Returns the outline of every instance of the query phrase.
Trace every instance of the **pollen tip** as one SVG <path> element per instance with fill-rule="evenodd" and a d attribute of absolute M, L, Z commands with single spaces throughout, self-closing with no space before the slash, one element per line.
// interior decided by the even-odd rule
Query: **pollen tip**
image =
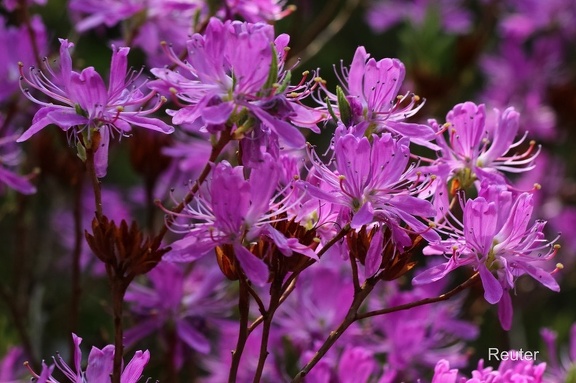
<path fill-rule="evenodd" d="M 561 245 L 559 244 L 555 244 L 553 248 L 556 250 L 559 250 L 561 247 Z"/>
<path fill-rule="evenodd" d="M 536 190 L 540 190 L 541 189 L 541 185 L 539 183 L 535 183 L 534 185 L 534 189 Z"/>
<path fill-rule="evenodd" d="M 564 268 L 564 265 L 561 263 L 557 263 L 556 266 L 556 268 L 560 270 Z"/>

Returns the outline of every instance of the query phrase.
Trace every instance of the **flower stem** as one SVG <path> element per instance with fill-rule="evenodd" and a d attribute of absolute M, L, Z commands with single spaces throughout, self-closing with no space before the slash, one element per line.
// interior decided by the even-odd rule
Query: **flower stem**
<path fill-rule="evenodd" d="M 80 261 L 84 237 L 82 221 L 82 202 L 83 182 L 82 177 L 80 178 L 75 186 L 74 205 L 73 209 L 74 231 L 74 248 L 72 254 L 72 278 L 70 312 L 70 333 L 77 333 L 78 329 L 80 305 L 82 291 L 81 286 L 81 278 Z M 74 355 L 75 345 L 72 340 L 70 343 L 70 355 Z"/>
<path fill-rule="evenodd" d="M 124 349 L 123 340 L 123 327 L 122 323 L 123 315 L 123 307 L 124 297 L 128 284 L 124 282 L 121 278 L 115 278 L 112 282 L 113 313 L 114 333 L 114 343 L 115 347 L 114 354 L 112 379 L 112 383 L 121 383 L 121 379 Z"/>
<path fill-rule="evenodd" d="M 303 382 L 304 378 L 310 371 L 325 355 L 351 324 L 357 320 L 358 316 L 358 312 L 362 304 L 371 292 L 378 281 L 378 279 L 370 278 L 364 282 L 359 291 L 354 294 L 354 298 L 345 317 L 336 330 L 332 331 L 324 343 L 309 362 L 305 365 L 292 381 L 292 383 Z"/>
<path fill-rule="evenodd" d="M 103 215 L 102 202 L 102 198 L 100 182 L 96 174 L 95 165 L 95 161 L 94 156 L 95 152 L 93 148 L 89 147 L 90 148 L 86 148 L 86 168 L 92 184 L 94 195 L 95 209 L 96 217 L 100 220 Z"/>
<path fill-rule="evenodd" d="M 447 300 L 458 293 L 475 284 L 479 279 L 479 273 L 476 273 L 464 282 L 448 292 L 440 295 L 436 297 L 426 298 L 413 302 L 392 307 L 378 310 L 376 310 L 357 315 L 357 320 L 363 319 L 375 316 L 382 315 L 390 313 L 409 309 L 415 307 L 429 304 L 433 303 Z"/>
<path fill-rule="evenodd" d="M 247 281 L 240 275 L 239 282 L 239 297 L 238 306 L 240 315 L 239 330 L 236 348 L 232 352 L 232 361 L 230 369 L 228 383 L 235 383 L 237 378 L 238 369 L 240 364 L 240 360 L 247 340 L 248 334 L 249 301 L 249 292 L 247 286 Z"/>
<path fill-rule="evenodd" d="M 358 311 L 361 305 L 373 289 L 379 279 L 369 278 L 363 285 L 360 291 L 356 294 L 345 318 L 341 323 L 336 330 L 332 331 L 324 343 L 312 358 L 293 379 L 292 383 L 302 382 L 305 377 L 310 371 L 322 358 L 351 324 L 358 320 L 370 317 L 408 309 L 415 307 L 446 300 L 476 283 L 479 279 L 479 273 L 476 273 L 467 280 L 448 292 L 437 297 L 431 298 L 427 298 L 417 301 L 380 310 L 371 311 L 360 315 Z"/>
<path fill-rule="evenodd" d="M 277 273 L 270 287 L 270 303 L 267 311 L 262 313 L 264 319 L 261 340 L 260 350 L 258 364 L 253 382 L 255 383 L 259 383 L 261 379 L 266 359 L 269 353 L 267 349 L 271 326 L 274 314 L 281 303 L 282 293 L 282 278 Z M 277 257 L 276 256 L 277 262 L 282 262 Z"/>

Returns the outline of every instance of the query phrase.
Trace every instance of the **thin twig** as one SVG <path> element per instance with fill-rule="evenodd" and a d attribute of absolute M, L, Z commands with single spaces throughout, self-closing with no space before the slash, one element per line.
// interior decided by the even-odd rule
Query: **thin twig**
<path fill-rule="evenodd" d="M 232 352 L 232 360 L 230 369 L 228 383 L 235 383 L 237 378 L 238 369 L 240 364 L 240 360 L 249 334 L 247 330 L 249 313 L 249 295 L 247 287 L 247 281 L 240 277 L 239 280 L 239 299 L 238 304 L 240 316 L 239 326 L 239 330 L 236 348 Z"/>
<path fill-rule="evenodd" d="M 436 297 L 427 298 L 417 301 L 392 307 L 384 309 L 376 310 L 357 315 L 357 320 L 359 320 L 371 317 L 409 309 L 415 307 L 437 302 L 448 300 L 448 299 L 469 287 L 476 283 L 479 279 L 479 273 L 476 273 L 467 280 L 453 289 L 448 292 Z"/>
<path fill-rule="evenodd" d="M 376 278 L 369 278 L 364 283 L 358 292 L 354 294 L 354 298 L 345 317 L 336 330 L 332 331 L 324 343 L 309 362 L 305 365 L 292 381 L 292 383 L 303 382 L 304 378 L 310 371 L 324 356 L 349 327 L 353 323 L 357 320 L 358 312 L 362 304 L 371 292 L 378 281 Z"/>
<path fill-rule="evenodd" d="M 82 205 L 83 183 L 83 177 L 79 178 L 75 186 L 75 190 L 73 211 L 74 231 L 74 248 L 72 254 L 72 285 L 70 311 L 70 333 L 78 333 L 80 304 L 82 291 L 81 286 L 81 273 L 80 266 L 82 247 L 84 241 L 84 237 L 82 221 Z M 74 355 L 75 346 L 73 340 L 70 343 L 70 355 Z"/>
<path fill-rule="evenodd" d="M 464 282 L 448 292 L 437 297 L 424 299 L 410 303 L 396 306 L 390 308 L 368 312 L 360 315 L 358 311 L 361 305 L 376 284 L 379 279 L 371 278 L 367 279 L 358 294 L 355 294 L 354 299 L 345 318 L 335 331 L 331 332 L 329 336 L 324 343 L 309 362 L 305 365 L 292 381 L 292 383 L 302 382 L 305 377 L 310 371 L 322 358 L 340 337 L 349 326 L 356 321 L 378 315 L 382 315 L 432 303 L 446 300 L 476 283 L 479 278 L 479 273 L 476 273 Z"/>
<path fill-rule="evenodd" d="M 221 133 L 220 139 L 212 148 L 210 156 L 202 172 L 183 200 L 174 208 L 170 210 L 174 215 L 169 215 L 166 223 L 165 223 L 156 237 L 156 241 L 161 241 L 166 234 L 170 225 L 175 221 L 175 215 L 179 213 L 190 203 L 202 184 L 207 178 L 215 162 L 222 151 L 231 140 L 232 138 L 229 132 L 226 130 Z"/>

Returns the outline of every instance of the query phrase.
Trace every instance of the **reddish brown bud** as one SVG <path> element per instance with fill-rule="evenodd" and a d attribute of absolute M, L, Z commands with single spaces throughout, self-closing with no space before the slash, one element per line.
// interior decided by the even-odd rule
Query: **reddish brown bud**
<path fill-rule="evenodd" d="M 108 275 L 114 280 L 121 280 L 128 283 L 137 275 L 145 274 L 157 265 L 169 248 L 160 248 L 160 241 L 156 239 L 145 238 L 135 221 L 129 227 L 125 220 L 121 220 L 119 228 L 114 221 L 110 221 L 104 216 L 100 219 L 94 218 L 92 222 L 92 234 L 85 232 L 85 236 L 90 247 L 97 257 L 105 264 Z"/>
<path fill-rule="evenodd" d="M 414 253 L 420 246 L 422 239 L 421 235 L 411 234 L 412 246 L 402 252 L 399 252 L 392 240 L 390 231 L 385 229 L 383 240 L 382 261 L 380 267 L 380 278 L 386 280 L 393 280 L 399 278 L 411 270 L 417 263 L 411 260 Z M 358 232 L 353 231 L 349 232 L 346 238 L 350 252 L 350 256 L 357 260 L 364 265 L 367 253 L 376 230 L 382 230 L 375 226 L 369 233 L 364 225 Z"/>

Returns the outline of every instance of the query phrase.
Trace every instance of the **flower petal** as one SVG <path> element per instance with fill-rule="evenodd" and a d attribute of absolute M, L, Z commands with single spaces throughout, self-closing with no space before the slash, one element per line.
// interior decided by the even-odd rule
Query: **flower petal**
<path fill-rule="evenodd" d="M 236 258 L 249 280 L 258 286 L 264 286 L 268 282 L 269 274 L 268 266 L 264 262 L 249 251 L 240 244 L 235 243 L 234 247 Z"/>

